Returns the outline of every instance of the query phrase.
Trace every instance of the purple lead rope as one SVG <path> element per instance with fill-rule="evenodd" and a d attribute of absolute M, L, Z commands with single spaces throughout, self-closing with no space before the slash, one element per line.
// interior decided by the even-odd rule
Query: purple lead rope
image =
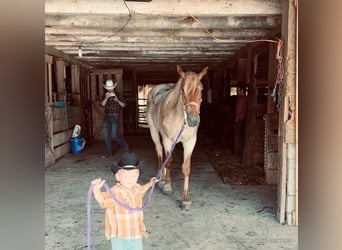
<path fill-rule="evenodd" d="M 104 183 L 103 187 L 104 186 L 107 192 L 109 192 L 113 199 L 121 206 L 128 210 L 135 211 L 141 211 L 145 209 L 149 203 L 153 192 L 155 187 L 155 183 L 154 182 L 150 190 L 147 198 L 145 202 L 141 208 L 134 208 L 127 205 L 123 203 L 115 197 L 107 183 Z M 93 185 L 90 185 L 88 192 L 87 207 L 87 250 L 91 250 L 91 202 L 93 187 Z M 184 129 L 184 125 L 183 125 L 176 139 L 171 148 L 169 153 L 166 158 L 158 172 L 156 176 L 157 179 L 159 179 L 161 174 L 174 149 L 179 140 L 180 136 Z"/>

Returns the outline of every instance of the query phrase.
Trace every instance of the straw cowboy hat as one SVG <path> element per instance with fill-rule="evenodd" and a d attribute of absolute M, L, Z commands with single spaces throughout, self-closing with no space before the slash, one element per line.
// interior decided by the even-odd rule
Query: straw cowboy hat
<path fill-rule="evenodd" d="M 137 156 L 133 153 L 126 153 L 120 158 L 117 164 L 115 163 L 112 164 L 111 169 L 114 174 L 115 174 L 121 169 L 128 170 L 139 169 L 140 176 L 142 173 L 144 168 L 141 162 L 141 161 L 138 160 Z"/>
<path fill-rule="evenodd" d="M 114 89 L 117 85 L 117 82 L 113 83 L 113 81 L 112 80 L 108 80 L 107 79 L 106 84 L 103 85 L 104 88 L 108 90 Z"/>

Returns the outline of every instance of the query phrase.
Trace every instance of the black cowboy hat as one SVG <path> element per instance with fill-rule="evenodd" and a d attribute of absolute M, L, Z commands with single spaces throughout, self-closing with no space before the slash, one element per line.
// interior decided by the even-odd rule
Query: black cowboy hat
<path fill-rule="evenodd" d="M 138 160 L 137 156 L 133 153 L 126 153 L 119 159 L 118 163 L 113 163 L 111 167 L 112 172 L 115 174 L 121 169 L 129 170 L 138 169 L 141 176 L 143 169 L 144 168 L 141 162 L 141 161 Z"/>

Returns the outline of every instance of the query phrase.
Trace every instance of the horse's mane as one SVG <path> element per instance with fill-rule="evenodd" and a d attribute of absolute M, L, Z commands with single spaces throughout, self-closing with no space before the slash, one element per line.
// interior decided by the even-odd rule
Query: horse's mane
<path fill-rule="evenodd" d="M 171 107 L 175 106 L 178 101 L 181 94 L 182 87 L 182 83 L 183 79 L 181 78 L 179 78 L 178 82 L 175 84 L 174 85 L 172 89 L 171 88 L 167 91 L 167 95 L 164 102 L 164 107 Z"/>
<path fill-rule="evenodd" d="M 202 86 L 199 79 L 198 78 L 198 74 L 197 74 L 193 72 L 189 72 L 184 76 L 186 76 L 184 80 L 183 89 L 184 87 L 184 92 L 188 93 L 192 93 L 197 90 L 198 85 L 196 84 L 190 84 L 193 83 L 198 83 Z"/>
<path fill-rule="evenodd" d="M 150 98 L 149 102 L 153 102 L 154 104 L 158 103 L 160 99 L 164 99 L 163 104 L 163 108 L 171 108 L 175 106 L 178 102 L 181 96 L 181 92 L 184 91 L 185 95 L 192 93 L 196 94 L 201 93 L 202 86 L 199 78 L 198 80 L 198 74 L 191 72 L 185 73 L 183 79 L 181 76 L 177 82 L 178 83 L 169 83 L 161 84 L 157 85 L 154 89 L 154 94 Z M 194 83 L 200 83 L 201 88 L 198 88 L 198 84 L 192 84 Z"/>

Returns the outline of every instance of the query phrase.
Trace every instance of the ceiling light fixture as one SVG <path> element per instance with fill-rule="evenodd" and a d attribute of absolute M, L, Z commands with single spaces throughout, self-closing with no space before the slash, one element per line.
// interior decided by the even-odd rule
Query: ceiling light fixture
<path fill-rule="evenodd" d="M 82 57 L 82 48 L 83 47 L 79 46 L 78 51 L 78 56 L 81 57 Z"/>

